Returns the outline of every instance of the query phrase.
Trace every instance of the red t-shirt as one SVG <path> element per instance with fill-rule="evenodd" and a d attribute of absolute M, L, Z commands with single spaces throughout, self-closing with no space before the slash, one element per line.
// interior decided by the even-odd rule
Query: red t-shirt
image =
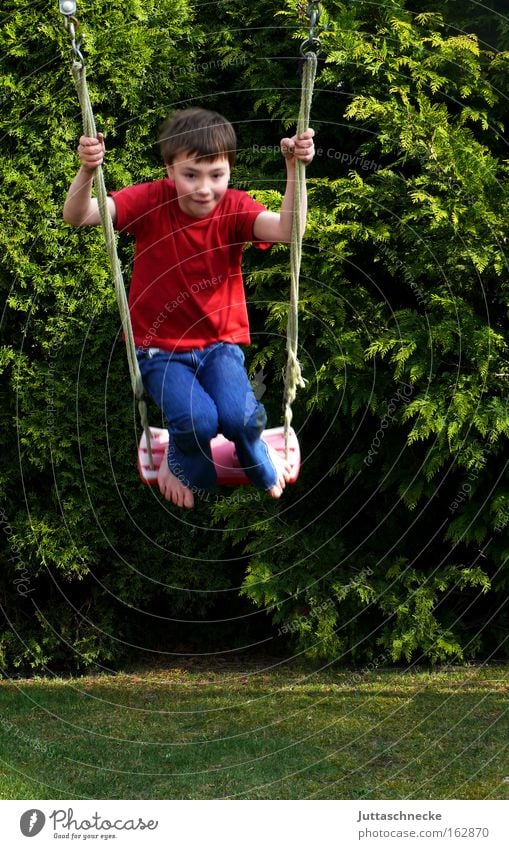
<path fill-rule="evenodd" d="M 241 269 L 241 257 L 245 243 L 253 240 L 253 223 L 265 207 L 240 190 L 229 189 L 211 214 L 201 219 L 192 218 L 180 209 L 173 180 L 165 179 L 133 186 L 111 193 L 116 207 L 116 229 L 135 236 L 135 258 L 129 296 L 129 305 L 135 342 L 138 346 L 177 350 L 202 348 L 216 341 L 248 344 L 250 340 L 248 318 Z"/>

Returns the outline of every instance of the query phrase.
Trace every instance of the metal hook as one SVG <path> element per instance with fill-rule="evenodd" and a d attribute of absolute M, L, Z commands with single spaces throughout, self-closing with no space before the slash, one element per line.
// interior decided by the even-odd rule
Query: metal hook
<path fill-rule="evenodd" d="M 301 43 L 300 50 L 301 55 L 305 58 L 308 52 L 318 53 L 321 47 L 321 43 L 319 39 L 315 37 L 311 37 L 313 38 L 308 38 Z"/>
<path fill-rule="evenodd" d="M 76 38 L 76 33 L 79 23 L 75 15 L 77 7 L 75 0 L 59 0 L 59 7 L 60 11 L 64 17 L 64 23 L 65 27 L 69 33 L 71 40 L 71 48 L 76 59 L 83 65 L 86 64 L 81 50 L 81 45 Z"/>
<path fill-rule="evenodd" d="M 312 51 L 317 53 L 321 45 L 320 41 L 314 34 L 315 28 L 318 24 L 321 13 L 321 8 L 319 0 L 310 0 L 306 13 L 309 18 L 309 31 L 308 38 L 303 41 L 300 48 L 301 55 L 305 57 L 307 52 Z"/>

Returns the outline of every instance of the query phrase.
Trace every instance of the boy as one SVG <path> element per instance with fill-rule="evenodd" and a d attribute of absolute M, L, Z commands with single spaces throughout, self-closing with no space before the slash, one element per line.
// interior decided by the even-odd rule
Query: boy
<path fill-rule="evenodd" d="M 287 166 L 287 183 L 280 213 L 272 213 L 244 192 L 228 188 L 231 168 L 235 163 L 236 141 L 233 125 L 216 112 L 194 108 L 176 112 L 161 128 L 160 143 L 167 174 L 166 179 L 132 186 L 111 194 L 107 204 L 116 229 L 135 235 L 135 259 L 129 295 L 129 305 L 140 370 L 146 391 L 162 409 L 170 435 L 168 455 L 159 468 L 158 485 L 164 497 L 179 507 L 192 508 L 196 489 L 210 489 L 216 481 L 209 442 L 219 431 L 235 443 L 239 460 L 253 483 L 279 499 L 289 475 L 288 465 L 259 438 L 266 424 L 265 409 L 255 398 L 244 365 L 244 356 L 238 344 L 250 343 L 248 321 L 241 271 L 241 254 L 246 241 L 260 244 L 291 241 L 296 158 L 309 165 L 314 155 L 313 129 L 280 142 Z M 103 162 L 105 148 L 102 133 L 95 138 L 81 137 L 78 149 L 81 166 L 70 187 L 64 207 L 64 220 L 75 226 L 100 224 L 97 202 L 91 195 L 94 169 Z M 304 192 L 302 214 L 305 220 L 306 201 Z"/>

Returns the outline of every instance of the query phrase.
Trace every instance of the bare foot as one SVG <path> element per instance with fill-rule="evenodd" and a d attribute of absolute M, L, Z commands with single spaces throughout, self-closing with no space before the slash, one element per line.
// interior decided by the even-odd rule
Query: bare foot
<path fill-rule="evenodd" d="M 194 505 L 194 497 L 192 491 L 173 474 L 169 469 L 167 462 L 167 458 L 165 453 L 161 462 L 158 472 L 158 483 L 160 491 L 166 500 L 170 501 L 176 506 L 191 509 Z"/>
<path fill-rule="evenodd" d="M 269 453 L 277 473 L 277 480 L 274 486 L 267 490 L 267 491 L 271 497 L 278 499 L 280 498 L 287 483 L 290 479 L 291 475 L 291 466 L 289 462 L 276 451 L 269 447 Z"/>

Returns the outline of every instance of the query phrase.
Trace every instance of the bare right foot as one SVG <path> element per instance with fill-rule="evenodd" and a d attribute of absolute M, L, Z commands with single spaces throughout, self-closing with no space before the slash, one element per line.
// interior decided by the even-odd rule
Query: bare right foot
<path fill-rule="evenodd" d="M 285 487 L 291 476 L 291 466 L 289 462 L 276 451 L 269 447 L 269 453 L 276 470 L 277 478 L 275 485 L 269 489 L 267 491 L 272 498 L 279 499 L 281 496 Z"/>
<path fill-rule="evenodd" d="M 194 506 L 194 499 L 193 492 L 174 475 L 169 469 L 167 462 L 167 458 L 165 453 L 158 472 L 158 483 L 160 491 L 166 500 L 171 501 L 175 506 L 182 507 L 189 509 Z"/>

